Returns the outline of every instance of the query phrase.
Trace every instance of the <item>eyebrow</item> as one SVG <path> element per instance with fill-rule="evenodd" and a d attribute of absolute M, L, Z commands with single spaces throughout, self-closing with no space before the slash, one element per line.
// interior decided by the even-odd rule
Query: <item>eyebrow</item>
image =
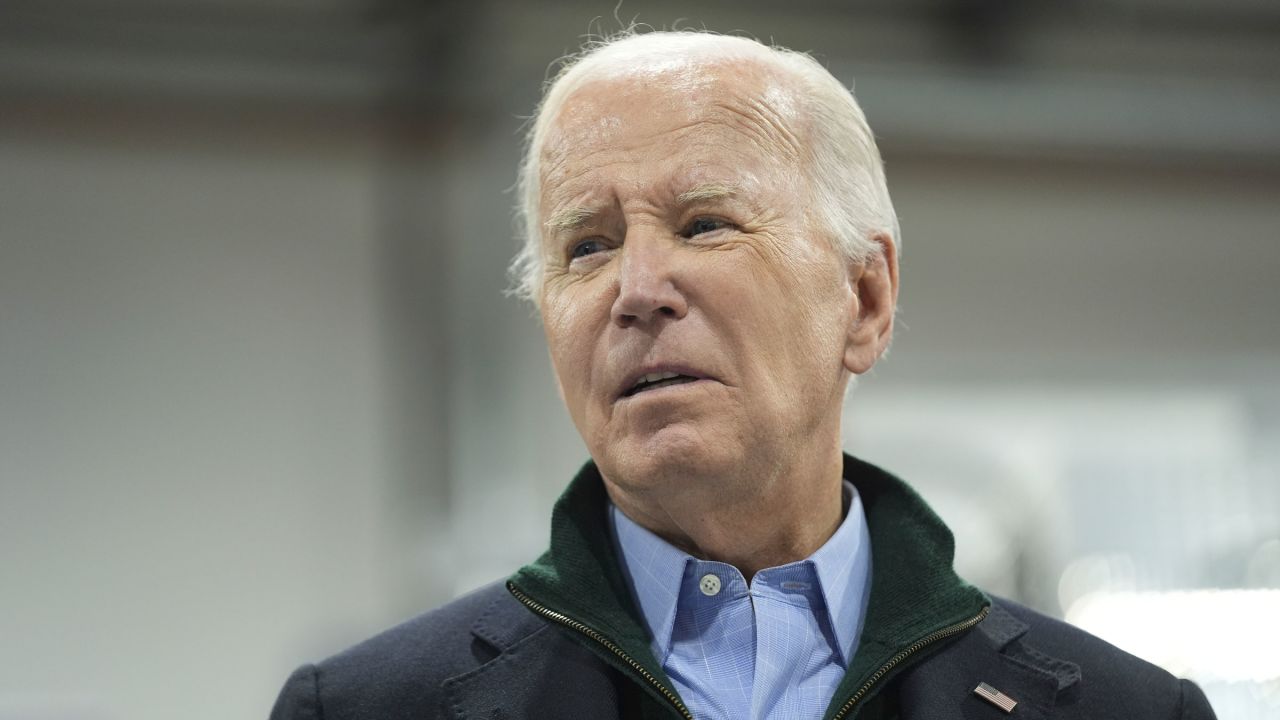
<path fill-rule="evenodd" d="M 677 196 L 677 204 L 685 205 L 697 202 L 722 199 L 734 196 L 740 191 L 738 185 L 719 182 L 710 182 L 701 184 Z"/>
<path fill-rule="evenodd" d="M 595 211 L 582 207 L 568 207 L 556 211 L 544 224 L 545 228 L 554 232 L 567 232 L 579 229 L 587 225 L 596 215 Z"/>

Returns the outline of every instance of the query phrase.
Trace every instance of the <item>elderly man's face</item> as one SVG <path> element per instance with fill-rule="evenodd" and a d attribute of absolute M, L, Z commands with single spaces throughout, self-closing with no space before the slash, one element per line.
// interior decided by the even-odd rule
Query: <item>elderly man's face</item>
<path fill-rule="evenodd" d="M 629 492 L 642 492 L 687 476 L 729 471 L 750 462 L 781 463 L 811 447 L 816 433 L 838 442 L 838 422 L 848 370 L 861 372 L 875 360 L 852 340 L 860 305 L 849 267 L 809 219 L 810 193 L 801 161 L 803 134 L 793 115 L 793 95 L 773 73 L 753 62 L 634 70 L 591 80 L 572 93 L 553 122 L 541 155 L 541 215 L 545 272 L 540 300 L 552 360 L 570 414 L 607 481 Z"/>

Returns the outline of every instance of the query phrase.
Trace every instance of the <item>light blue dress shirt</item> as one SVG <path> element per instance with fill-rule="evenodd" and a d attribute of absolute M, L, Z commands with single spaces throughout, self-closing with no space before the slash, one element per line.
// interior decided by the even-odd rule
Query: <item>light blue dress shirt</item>
<path fill-rule="evenodd" d="M 634 522 L 615 507 L 609 511 L 625 574 L 653 638 L 651 648 L 687 706 L 697 719 L 720 720 L 821 718 L 858 646 L 870 587 L 870 542 L 861 500 L 851 483 L 844 481 L 845 518 L 831 538 L 809 558 L 757 572 L 749 585 L 735 566 L 694 558 Z"/>

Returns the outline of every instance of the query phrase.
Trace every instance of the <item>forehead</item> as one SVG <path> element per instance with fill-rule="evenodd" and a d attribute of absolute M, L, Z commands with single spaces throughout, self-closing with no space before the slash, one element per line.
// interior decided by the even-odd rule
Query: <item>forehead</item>
<path fill-rule="evenodd" d="M 633 67 L 594 75 L 571 90 L 550 123 L 538 156 L 543 197 L 577 185 L 591 186 L 600 180 L 596 176 L 620 164 L 659 159 L 669 169 L 675 167 L 684 184 L 733 179 L 743 181 L 766 165 L 793 164 L 800 158 L 800 123 L 795 90 L 782 74 L 757 62 L 702 62 Z"/>

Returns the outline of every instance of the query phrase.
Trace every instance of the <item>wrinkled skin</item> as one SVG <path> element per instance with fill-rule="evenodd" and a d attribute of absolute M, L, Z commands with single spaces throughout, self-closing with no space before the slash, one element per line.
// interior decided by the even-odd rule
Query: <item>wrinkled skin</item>
<path fill-rule="evenodd" d="M 804 126 L 786 76 L 763 61 L 638 63 L 589 79 L 573 91 L 554 120 L 540 154 L 544 274 L 539 304 L 555 372 L 568 410 L 603 475 L 611 499 L 629 516 L 693 555 L 734 563 L 749 579 L 755 570 L 803 558 L 825 542 L 840 521 L 840 415 L 849 374 L 867 371 L 889 343 L 898 280 L 893 244 L 878 237 L 884 252 L 863 264 L 849 264 L 812 219 L 803 162 Z M 699 380 L 620 397 L 637 372 L 658 368 L 688 374 Z"/>

